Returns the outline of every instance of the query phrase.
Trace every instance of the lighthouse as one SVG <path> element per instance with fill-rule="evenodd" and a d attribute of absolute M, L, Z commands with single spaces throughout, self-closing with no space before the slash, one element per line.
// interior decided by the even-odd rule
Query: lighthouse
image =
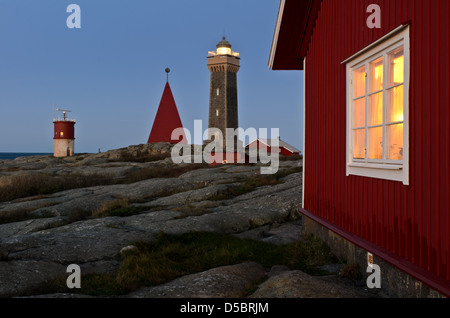
<path fill-rule="evenodd" d="M 56 109 L 63 113 L 63 118 L 53 118 L 54 128 L 54 157 L 65 157 L 74 155 L 75 135 L 75 128 L 74 130 L 75 123 L 75 119 L 67 119 L 67 113 L 72 111 L 68 110 Z"/>
<path fill-rule="evenodd" d="M 231 45 L 224 36 L 221 41 L 216 45 L 216 51 L 212 51 L 208 52 L 208 68 L 210 72 L 210 88 L 209 111 L 209 128 L 216 128 L 220 129 L 223 135 L 223 148 L 226 149 L 226 141 L 230 138 L 226 134 L 226 129 L 231 128 L 235 129 L 238 128 L 238 106 L 237 83 L 237 74 L 240 68 L 240 58 L 238 53 L 231 50 Z M 221 140 L 215 140 L 217 143 Z"/>

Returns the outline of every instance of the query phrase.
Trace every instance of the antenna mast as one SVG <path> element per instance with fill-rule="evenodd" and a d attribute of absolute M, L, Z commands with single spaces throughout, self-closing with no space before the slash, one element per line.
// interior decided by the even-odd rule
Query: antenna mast
<path fill-rule="evenodd" d="M 57 109 L 56 110 L 56 111 L 60 111 L 63 112 L 63 120 L 66 121 L 66 114 L 67 112 L 71 112 L 71 110 Z"/>
<path fill-rule="evenodd" d="M 167 74 L 167 81 L 168 83 L 169 74 L 171 70 L 169 69 L 171 68 L 166 68 L 165 71 Z"/>

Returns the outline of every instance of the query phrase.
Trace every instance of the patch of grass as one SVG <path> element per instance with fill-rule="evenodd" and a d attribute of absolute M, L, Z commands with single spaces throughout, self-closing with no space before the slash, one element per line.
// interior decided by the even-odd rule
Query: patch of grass
<path fill-rule="evenodd" d="M 152 154 L 147 152 L 143 152 L 139 151 L 135 153 L 129 152 L 130 151 L 126 151 L 121 153 L 119 158 L 113 161 L 120 162 L 137 162 L 142 163 L 159 161 L 171 157 L 171 153 L 170 152 L 166 153 Z"/>
<path fill-rule="evenodd" d="M 22 170 L 22 168 L 20 167 L 15 166 L 15 167 L 0 168 L 0 171 L 3 172 L 14 172 Z"/>
<path fill-rule="evenodd" d="M 270 186 L 275 185 L 281 183 L 273 176 L 265 176 L 259 175 L 255 177 L 244 181 L 237 185 L 232 186 L 228 188 L 225 192 L 220 194 L 214 195 L 208 198 L 208 200 L 215 201 L 220 201 L 230 199 L 250 192 L 261 186 Z"/>
<path fill-rule="evenodd" d="M 297 166 L 299 167 L 295 167 L 287 169 L 280 171 L 279 171 L 274 175 L 277 180 L 279 180 L 287 176 L 295 173 L 299 173 L 303 171 L 303 167 L 301 166 Z"/>
<path fill-rule="evenodd" d="M 0 217 L 0 225 L 2 224 L 6 224 L 11 223 L 24 221 L 29 219 L 29 211 L 26 209 L 19 209 L 17 210 L 5 212 L 1 212 Z"/>
<path fill-rule="evenodd" d="M 280 161 L 297 161 L 303 159 L 303 156 L 301 155 L 294 155 L 290 156 L 280 155 L 279 158 Z"/>
<path fill-rule="evenodd" d="M 193 206 L 191 204 L 187 204 L 174 208 L 172 208 L 171 211 L 180 212 L 183 214 L 179 216 L 174 219 L 180 219 L 191 216 L 200 216 L 202 215 L 211 213 L 210 207 L 211 208 L 213 208 L 218 206 L 218 204 L 212 204 L 206 207 L 204 205 L 203 207 Z"/>
<path fill-rule="evenodd" d="M 0 211 L 0 225 L 5 224 L 17 222 L 26 221 L 30 219 L 36 219 L 40 218 L 41 219 L 53 217 L 50 213 L 41 214 L 40 216 L 33 216 L 29 213 L 37 209 L 53 206 L 55 203 L 44 203 L 46 204 L 41 204 L 37 207 L 33 208 L 19 208 L 14 210 L 6 211 Z"/>
<path fill-rule="evenodd" d="M 102 175 L 94 174 L 88 176 L 84 175 L 53 176 L 45 174 L 33 174 L 13 177 L 9 183 L 0 187 L 0 202 L 4 202 L 26 197 L 50 194 L 72 189 L 89 187 L 93 186 L 113 184 L 115 182 L 113 178 Z"/>
<path fill-rule="evenodd" d="M 166 167 L 160 168 L 146 168 L 139 171 L 130 173 L 123 179 L 119 180 L 113 177 L 99 174 L 84 175 L 74 174 L 63 176 L 53 176 L 46 174 L 38 174 L 17 176 L 12 178 L 9 183 L 0 187 L 0 202 L 5 202 L 27 197 L 51 194 L 68 190 L 96 186 L 118 184 L 129 184 L 153 178 L 175 178 L 187 172 L 198 169 L 208 168 L 208 164 L 190 164 L 190 165 Z"/>
<path fill-rule="evenodd" d="M 230 199 L 250 192 L 254 190 L 259 187 L 266 186 L 271 186 L 276 185 L 281 183 L 281 179 L 291 174 L 302 172 L 302 167 L 296 167 L 277 172 L 276 174 L 270 175 L 258 175 L 252 178 L 245 180 L 239 184 L 234 186 L 229 187 L 225 192 L 220 194 L 209 197 L 208 200 L 215 201 L 220 201 Z"/>
<path fill-rule="evenodd" d="M 351 263 L 353 264 L 348 264 L 344 266 L 340 273 L 340 276 L 346 278 L 356 281 L 361 280 L 363 276 L 362 275 L 359 265 L 355 263 Z"/>
<path fill-rule="evenodd" d="M 92 213 L 92 217 L 107 217 L 111 216 L 126 217 L 136 215 L 148 210 L 148 208 L 144 207 L 139 207 L 130 205 L 134 202 L 127 199 L 119 199 L 121 200 L 109 201 L 103 204 L 102 207 Z"/>
<path fill-rule="evenodd" d="M 202 232 L 194 232 L 179 235 L 160 234 L 154 242 L 136 242 L 132 244 L 139 248 L 139 253 L 126 255 L 122 260 L 119 268 L 115 273 L 103 274 L 89 274 L 82 277 L 82 288 L 76 292 L 97 296 L 108 295 L 123 295 L 144 286 L 153 286 L 162 284 L 181 276 L 203 271 L 216 267 L 241 263 L 247 261 L 254 261 L 263 265 L 266 269 L 270 269 L 273 265 L 285 265 L 293 269 L 299 269 L 313 275 L 323 275 L 318 266 L 336 261 L 327 246 L 320 240 L 312 236 L 305 237 L 303 241 L 294 244 L 278 245 L 247 239 L 242 239 L 227 235 Z M 65 281 L 62 280 L 53 284 L 52 292 L 68 292 Z"/>
<path fill-rule="evenodd" d="M 138 182 L 144 180 L 155 178 L 176 178 L 187 172 L 199 169 L 202 169 L 210 167 L 206 164 L 189 164 L 187 165 L 177 166 L 177 165 L 169 167 L 151 168 L 145 168 L 141 170 L 136 172 L 132 172 L 126 175 L 123 182 L 128 184 Z"/>

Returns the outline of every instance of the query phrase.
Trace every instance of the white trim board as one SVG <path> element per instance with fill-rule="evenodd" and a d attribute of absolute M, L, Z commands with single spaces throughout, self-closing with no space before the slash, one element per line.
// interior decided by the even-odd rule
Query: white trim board
<path fill-rule="evenodd" d="M 278 12 L 275 30 L 272 43 L 269 59 L 269 61 L 268 66 L 270 70 L 271 68 L 272 70 L 275 57 L 279 34 L 281 26 L 282 19 L 284 11 L 286 0 L 281 0 Z"/>

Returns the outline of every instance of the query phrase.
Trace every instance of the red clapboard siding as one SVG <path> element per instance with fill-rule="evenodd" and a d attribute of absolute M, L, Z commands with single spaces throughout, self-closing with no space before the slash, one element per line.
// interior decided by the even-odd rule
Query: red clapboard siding
<path fill-rule="evenodd" d="M 445 282 L 450 282 L 450 21 L 450 0 L 425 0 L 323 0 L 306 56 L 305 152 L 306 156 L 304 198 L 305 209 L 347 231 L 382 248 L 423 269 Z M 409 162 L 410 185 L 406 186 L 399 182 L 346 175 L 346 66 L 341 62 L 399 26 L 406 23 L 410 24 L 410 66 L 411 70 L 409 100 Z M 369 29 L 366 25 L 366 7 L 373 3 L 380 5 L 382 17 L 382 29 Z"/>

